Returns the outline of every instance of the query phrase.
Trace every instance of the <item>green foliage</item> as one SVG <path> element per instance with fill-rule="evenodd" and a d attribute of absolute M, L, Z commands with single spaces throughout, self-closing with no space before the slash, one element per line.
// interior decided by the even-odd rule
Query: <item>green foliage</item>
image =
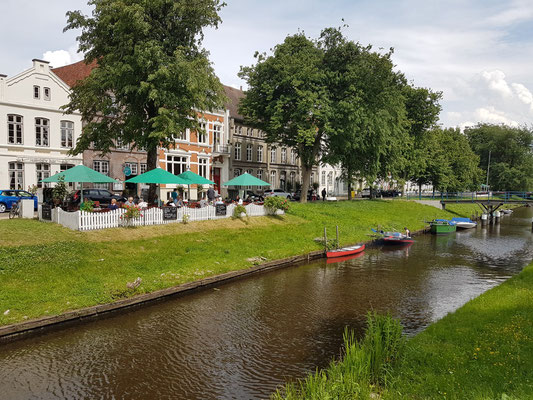
<path fill-rule="evenodd" d="M 138 207 L 134 205 L 131 206 L 127 205 L 123 207 L 126 211 L 121 215 L 121 219 L 128 221 L 142 217 L 141 209 Z"/>
<path fill-rule="evenodd" d="M 281 210 L 285 212 L 289 211 L 290 207 L 289 201 L 285 198 L 284 198 L 277 196 L 270 196 L 265 198 L 264 203 L 264 207 L 268 209 L 270 213 L 274 214 L 277 210 Z"/>
<path fill-rule="evenodd" d="M 247 211 L 245 207 L 242 205 L 236 205 L 233 212 L 233 218 L 242 218 L 242 214 L 245 213 L 243 214 L 247 215 Z"/>
<path fill-rule="evenodd" d="M 64 202 L 65 199 L 68 193 L 68 189 L 67 186 L 64 181 L 64 176 L 59 176 L 58 181 L 54 187 L 52 191 L 52 195 L 53 199 L 61 203 Z"/>
<path fill-rule="evenodd" d="M 300 399 L 350 399 L 367 398 L 376 385 L 382 385 L 386 383 L 396 365 L 400 360 L 404 352 L 405 340 L 402 334 L 403 329 L 400 322 L 388 316 L 382 316 L 370 312 L 367 317 L 367 327 L 365 335 L 361 341 L 357 341 L 354 332 L 346 329 L 344 335 L 344 355 L 339 362 L 334 361 L 324 370 L 319 371 L 298 382 L 286 385 L 283 394 L 280 390 L 271 397 L 278 400 L 285 399 L 289 400 Z"/>
<path fill-rule="evenodd" d="M 93 212 L 94 208 L 94 204 L 95 205 L 93 201 L 89 199 L 87 199 L 83 201 L 80 206 L 80 211 L 89 212 Z"/>
<path fill-rule="evenodd" d="M 29 192 L 33 195 L 35 195 L 37 193 L 38 189 L 37 185 L 33 184 L 34 185 L 29 185 L 28 188 L 28 192 Z"/>
<path fill-rule="evenodd" d="M 528 127 L 511 127 L 503 125 L 479 124 L 473 127 L 466 128 L 465 133 L 473 150 L 480 158 L 480 166 L 484 171 L 484 176 L 486 177 L 490 154 L 489 186 L 494 190 L 533 191 L 533 130 Z"/>
<path fill-rule="evenodd" d="M 157 146 L 169 146 L 173 141 L 174 137 L 187 129 L 200 129 L 197 110 L 214 110 L 220 108 L 224 101 L 223 89 L 208 59 L 208 52 L 201 47 L 204 27 L 217 27 L 221 20 L 218 13 L 225 3 L 218 0 L 190 1 L 160 0 L 145 1 L 101 0 L 90 0 L 89 5 L 93 7 L 92 16 L 83 15 L 80 11 L 67 12 L 68 20 L 65 30 L 82 30 L 78 38 L 80 52 L 84 54 L 86 63 L 98 63 L 89 76 L 72 87 L 69 104 L 64 107 L 68 113 L 80 112 L 85 122 L 82 133 L 72 153 L 77 154 L 90 147 L 105 153 L 113 148 L 117 139 L 136 148 L 145 148 L 148 153 L 147 161 L 149 170 L 157 167 Z M 150 202 L 155 195 L 155 185 L 150 186 Z M 102 115 L 115 118 L 101 118 Z"/>

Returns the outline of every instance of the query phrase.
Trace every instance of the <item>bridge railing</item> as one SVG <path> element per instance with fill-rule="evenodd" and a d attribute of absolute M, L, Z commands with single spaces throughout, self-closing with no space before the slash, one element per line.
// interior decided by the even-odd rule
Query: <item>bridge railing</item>
<path fill-rule="evenodd" d="M 437 192 L 421 193 L 406 193 L 406 199 L 411 200 L 434 200 L 450 202 L 457 201 L 466 201 L 471 200 L 472 202 L 481 200 L 494 201 L 533 201 L 533 192 L 515 191 L 489 191 L 441 192 L 435 191 Z"/>

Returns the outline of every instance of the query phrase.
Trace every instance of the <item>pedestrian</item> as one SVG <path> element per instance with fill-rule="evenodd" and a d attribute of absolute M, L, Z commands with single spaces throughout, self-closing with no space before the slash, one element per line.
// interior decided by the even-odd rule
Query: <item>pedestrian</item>
<path fill-rule="evenodd" d="M 410 238 L 411 236 L 410 230 L 406 227 L 404 227 L 404 229 L 406 237 Z"/>
<path fill-rule="evenodd" d="M 325 201 L 326 199 L 326 195 L 327 193 L 326 188 L 323 188 L 322 193 L 321 191 L 322 196 L 322 200 Z"/>
<path fill-rule="evenodd" d="M 213 188 L 213 187 L 210 186 L 207 191 L 207 195 L 209 203 L 212 204 L 215 198 L 215 192 Z"/>
<path fill-rule="evenodd" d="M 178 199 L 178 195 L 177 188 L 176 188 L 171 192 L 171 196 L 173 203 L 177 204 Z"/>

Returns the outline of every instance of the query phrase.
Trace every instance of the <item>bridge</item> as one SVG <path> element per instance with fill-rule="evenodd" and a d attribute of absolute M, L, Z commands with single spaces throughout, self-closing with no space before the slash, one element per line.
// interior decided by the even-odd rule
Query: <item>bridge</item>
<path fill-rule="evenodd" d="M 428 200 L 439 201 L 444 210 L 447 204 L 454 203 L 474 203 L 482 207 L 483 211 L 491 214 L 505 204 L 516 204 L 533 205 L 533 192 L 524 192 L 510 191 L 502 192 L 484 191 L 482 192 L 439 192 L 426 195 L 407 195 L 407 199 L 420 200 Z"/>

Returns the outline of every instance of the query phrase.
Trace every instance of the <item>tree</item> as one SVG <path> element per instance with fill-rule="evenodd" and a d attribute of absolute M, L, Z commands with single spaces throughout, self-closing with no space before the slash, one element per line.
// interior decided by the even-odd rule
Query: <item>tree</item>
<path fill-rule="evenodd" d="M 473 150 L 480 158 L 480 166 L 484 171 L 485 178 L 489 169 L 488 182 L 493 190 L 509 190 L 520 191 L 533 190 L 533 130 L 528 127 L 512 127 L 504 125 L 479 124 L 473 127 L 466 128 L 465 133 Z M 490 155 L 490 169 L 489 166 L 489 153 Z"/>
<path fill-rule="evenodd" d="M 310 183 L 310 177 L 313 166 L 317 164 L 328 125 L 330 109 L 323 62 L 324 55 L 315 42 L 307 38 L 302 32 L 286 38 L 284 42 L 275 47 L 271 56 L 256 53 L 257 63 L 253 66 L 241 68 L 239 76 L 247 81 L 249 88 L 240 105 L 240 110 L 246 117 L 247 122 L 265 132 L 267 143 L 281 143 L 295 150 L 302 164 L 303 174 L 302 194 L 307 193 Z M 301 202 L 307 202 L 307 196 L 301 195 Z"/>
<path fill-rule="evenodd" d="M 332 113 L 329 123 L 328 139 L 326 145 L 328 152 L 325 160 L 333 164 L 340 163 L 343 173 L 343 177 L 348 183 L 349 198 L 351 195 L 351 184 L 356 176 L 365 178 L 370 184 L 378 178 L 387 179 L 395 176 L 405 168 L 405 151 L 409 144 L 404 98 L 402 89 L 405 84 L 405 78 L 401 73 L 393 71 L 392 50 L 384 54 L 373 52 L 371 46 L 364 47 L 359 44 L 345 39 L 337 29 L 326 29 L 322 34 L 320 44 L 325 53 L 325 62 L 328 73 L 328 84 Z"/>
<path fill-rule="evenodd" d="M 97 62 L 97 66 L 87 78 L 72 88 L 70 103 L 64 108 L 71 113 L 79 110 L 85 123 L 82 133 L 73 150 L 75 155 L 92 146 L 103 153 L 108 153 L 118 140 L 147 150 L 147 166 L 149 170 L 156 168 L 158 147 L 168 147 L 174 142 L 173 137 L 186 129 L 200 129 L 196 110 L 213 110 L 222 107 L 224 99 L 222 87 L 208 59 L 208 52 L 201 47 L 203 28 L 211 26 L 217 27 L 221 20 L 218 13 L 224 4 L 217 0 L 188 1 L 184 0 L 90 0 L 89 4 L 95 7 L 91 18 L 78 11 L 67 12 L 68 22 L 65 30 L 82 29 L 78 39 L 80 52 L 85 53 L 85 63 Z M 155 185 L 151 185 L 149 193 L 150 202 L 155 198 Z"/>

